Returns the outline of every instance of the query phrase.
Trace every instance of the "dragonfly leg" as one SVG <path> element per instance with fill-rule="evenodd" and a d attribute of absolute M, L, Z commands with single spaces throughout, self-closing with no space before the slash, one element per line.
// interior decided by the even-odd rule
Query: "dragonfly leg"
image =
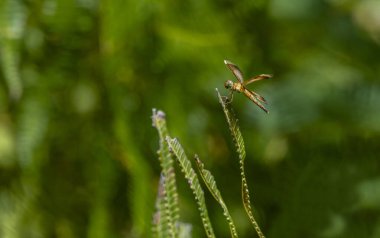
<path fill-rule="evenodd" d="M 230 92 L 228 96 L 226 98 L 225 103 L 228 104 L 232 103 L 233 99 L 233 92 L 231 89 Z"/>
<path fill-rule="evenodd" d="M 226 96 L 221 96 L 222 99 L 224 103 L 228 104 L 229 102 L 228 97 Z"/>

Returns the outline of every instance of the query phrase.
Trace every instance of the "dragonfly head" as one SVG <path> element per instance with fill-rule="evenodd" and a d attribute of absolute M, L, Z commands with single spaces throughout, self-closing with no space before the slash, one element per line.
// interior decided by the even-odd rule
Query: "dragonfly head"
<path fill-rule="evenodd" d="M 224 84 L 225 88 L 227 89 L 231 89 L 232 88 L 234 83 L 230 80 L 227 80 Z"/>

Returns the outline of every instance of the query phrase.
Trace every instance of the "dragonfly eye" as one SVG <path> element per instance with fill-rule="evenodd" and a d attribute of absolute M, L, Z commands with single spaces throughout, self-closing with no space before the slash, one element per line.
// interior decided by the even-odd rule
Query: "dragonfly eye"
<path fill-rule="evenodd" d="M 229 80 L 225 82 L 224 85 L 226 89 L 231 89 L 233 85 L 233 82 Z"/>

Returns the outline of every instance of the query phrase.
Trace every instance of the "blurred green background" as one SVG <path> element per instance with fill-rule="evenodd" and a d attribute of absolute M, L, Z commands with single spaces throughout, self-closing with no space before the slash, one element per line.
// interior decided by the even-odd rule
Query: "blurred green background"
<path fill-rule="evenodd" d="M 165 110 L 170 134 L 179 138 L 190 158 L 196 152 L 213 173 L 241 237 L 255 237 L 255 232 L 248 220 L 241 203 L 240 181 L 237 158 L 225 119 L 215 91 L 216 86 L 224 95 L 223 82 L 234 77 L 222 62 L 225 58 L 239 65 L 247 77 L 263 73 L 275 74 L 272 79 L 248 86 L 268 99 L 270 114 L 266 114 L 242 95 L 235 95 L 233 105 L 239 119 L 247 150 L 246 170 L 256 217 L 266 237 L 380 237 L 380 1 L 376 0 L 246 0 L 238 1 L 228 0 L 156 1 L 150 0 L 0 0 L 0 9 L 0 237 L 12 238 L 23 237 L 149 237 L 160 170 L 157 158 L 158 136 L 151 124 L 152 107 Z M 178 168 L 177 173 L 182 221 L 193 224 L 193 237 L 205 237 L 194 198 Z M 217 237 L 229 237 L 229 231 L 221 209 L 206 191 L 207 204 Z"/>

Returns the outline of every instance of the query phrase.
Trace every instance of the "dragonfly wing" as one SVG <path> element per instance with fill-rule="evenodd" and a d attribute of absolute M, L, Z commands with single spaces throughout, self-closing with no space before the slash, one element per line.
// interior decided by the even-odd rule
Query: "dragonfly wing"
<path fill-rule="evenodd" d="M 264 97 L 263 97 L 257 93 L 256 93 L 252 91 L 250 91 L 258 100 L 266 104 L 267 102 Z"/>
<path fill-rule="evenodd" d="M 247 85 L 253 82 L 258 81 L 263 79 L 267 79 L 272 77 L 272 75 L 266 74 L 261 74 L 259 75 L 254 77 L 244 82 L 244 85 Z"/>
<path fill-rule="evenodd" d="M 245 89 L 244 94 L 252 101 L 264 111 L 267 113 L 269 113 L 269 112 L 260 102 L 261 100 L 254 95 L 259 95 L 247 89 Z M 261 95 L 260 97 L 262 98 Z"/>
<path fill-rule="evenodd" d="M 231 62 L 227 60 L 224 60 L 224 62 L 227 66 L 232 72 L 241 84 L 242 82 L 243 84 L 243 75 L 241 71 L 238 66 Z"/>

